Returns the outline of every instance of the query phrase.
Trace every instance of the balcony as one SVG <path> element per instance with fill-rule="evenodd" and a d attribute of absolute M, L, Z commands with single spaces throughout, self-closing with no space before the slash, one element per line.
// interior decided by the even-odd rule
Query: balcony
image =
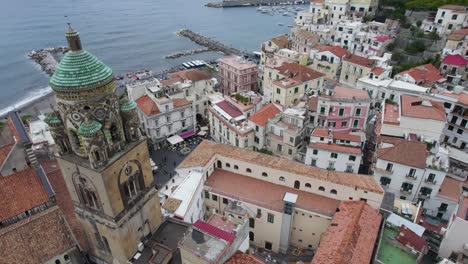
<path fill-rule="evenodd" d="M 425 199 L 430 198 L 430 194 L 425 193 L 421 192 L 417 195 L 419 195 L 419 197 L 423 198 L 427 198 Z"/>
<path fill-rule="evenodd" d="M 409 174 L 408 174 L 404 177 L 411 179 L 416 179 L 417 177 L 417 176 Z"/>
<path fill-rule="evenodd" d="M 331 166 L 329 166 L 325 169 L 332 171 L 335 171 L 335 168 Z"/>
<path fill-rule="evenodd" d="M 388 171 L 388 170 L 376 167 L 375 166 L 374 171 L 379 173 L 383 175 L 391 175 L 393 174 L 393 170 Z"/>
<path fill-rule="evenodd" d="M 443 213 L 445 213 L 447 210 L 447 208 L 438 207 L 438 212 Z"/>
<path fill-rule="evenodd" d="M 430 183 L 435 185 L 436 183 L 437 185 L 437 181 L 435 179 L 431 179 L 427 178 L 425 180 L 426 183 Z"/>
<path fill-rule="evenodd" d="M 408 195 L 412 193 L 412 189 L 408 189 L 402 188 L 400 190 L 401 193 Z"/>

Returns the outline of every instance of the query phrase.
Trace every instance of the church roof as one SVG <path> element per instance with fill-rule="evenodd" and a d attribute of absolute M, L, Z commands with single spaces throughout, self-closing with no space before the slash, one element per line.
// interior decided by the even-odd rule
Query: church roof
<path fill-rule="evenodd" d="M 81 50 L 77 51 L 70 51 L 66 53 L 60 62 L 50 80 L 50 86 L 55 90 L 76 90 L 87 89 L 97 85 L 104 84 L 113 78 L 113 71 L 106 65 L 90 53 L 85 50 Z M 69 37 L 68 32 L 65 36 Z M 77 35 L 79 33 L 75 32 L 73 33 Z"/>
<path fill-rule="evenodd" d="M 134 110 L 132 109 L 136 109 L 137 105 L 133 100 L 124 100 L 120 102 L 120 107 L 121 111 L 125 111 L 123 112 Z"/>
<path fill-rule="evenodd" d="M 60 117 L 57 113 L 53 112 L 48 114 L 47 115 L 44 121 L 50 126 L 51 125 L 58 125 L 62 124 L 62 121 Z"/>
<path fill-rule="evenodd" d="M 84 136 L 90 136 L 96 133 L 102 128 L 102 124 L 95 120 L 87 120 L 81 124 L 78 130 L 79 134 L 83 135 Z"/>

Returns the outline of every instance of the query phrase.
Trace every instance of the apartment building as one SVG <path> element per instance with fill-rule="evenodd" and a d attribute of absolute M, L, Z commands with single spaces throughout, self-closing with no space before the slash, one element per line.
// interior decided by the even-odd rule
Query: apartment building
<path fill-rule="evenodd" d="M 137 107 L 142 129 L 150 140 L 155 143 L 161 143 L 169 137 L 173 135 L 177 135 L 195 130 L 195 111 L 193 103 L 182 97 L 182 91 L 164 85 L 161 81 L 157 80 L 146 81 L 127 87 L 129 98 L 135 101 Z"/>
<path fill-rule="evenodd" d="M 333 83 L 329 83 L 322 89 L 322 93 L 318 96 L 317 113 L 317 117 L 315 122 L 316 126 L 329 129 L 335 132 L 345 133 L 363 131 L 365 130 L 370 109 L 370 103 L 371 101 L 369 95 L 366 91 L 345 87 Z"/>
<path fill-rule="evenodd" d="M 239 93 L 224 97 L 224 99 L 211 102 L 211 105 L 208 111 L 208 116 L 211 132 L 211 137 L 218 142 L 231 145 L 242 148 L 253 148 L 254 136 L 254 127 L 250 127 L 247 119 L 260 108 L 262 100 L 261 96 L 251 92 L 249 93 Z"/>
<path fill-rule="evenodd" d="M 398 103 L 386 102 L 383 106 L 380 134 L 385 135 L 404 138 L 408 137 L 411 134 L 413 134 L 422 141 L 425 141 L 431 143 L 438 142 L 441 137 L 446 121 L 446 116 L 443 104 L 436 101 L 422 99 L 418 97 L 404 95 L 400 95 Z"/>
<path fill-rule="evenodd" d="M 281 105 L 286 108 L 293 104 L 295 100 L 304 95 L 304 93 L 314 93 L 321 88 L 324 82 L 324 75 L 308 67 L 295 63 L 284 62 L 278 66 L 277 65 L 271 66 L 265 66 L 262 79 L 263 83 L 263 94 L 265 102 L 274 102 Z"/>
<path fill-rule="evenodd" d="M 255 130 L 254 143 L 253 150 L 261 150 L 266 149 L 266 144 L 267 124 L 269 120 L 273 118 L 277 115 L 281 113 L 280 106 L 270 103 L 264 106 L 258 111 L 252 115 L 248 118 L 249 126 L 256 129 Z"/>
<path fill-rule="evenodd" d="M 337 80 L 339 78 L 340 74 L 343 57 L 350 54 L 347 50 L 341 47 L 337 46 L 328 46 L 316 45 L 311 53 L 311 57 L 313 58 L 313 62 L 311 68 L 321 73 L 325 74 L 326 78 L 333 80 Z"/>
<path fill-rule="evenodd" d="M 340 201 L 359 200 L 365 201 L 374 209 L 379 208 L 383 198 L 383 190 L 373 177 L 349 173 L 331 172 L 273 156 L 230 146 L 209 141 L 204 141 L 177 167 L 177 172 L 181 174 L 196 170 L 204 175 L 204 207 L 205 212 L 217 213 L 227 215 L 232 215 L 236 218 L 248 219 L 249 225 L 249 241 L 259 247 L 276 252 L 285 252 L 290 245 L 305 248 L 317 249 L 321 237 L 330 225 L 333 217 L 340 205 Z"/>
<path fill-rule="evenodd" d="M 463 57 L 463 56 L 458 54 L 452 55 L 449 54 L 444 57 L 441 63 L 440 69 L 442 73 L 447 80 L 447 82 L 453 85 L 461 85 L 465 86 L 467 84 L 468 76 L 468 60 Z"/>
<path fill-rule="evenodd" d="M 275 53 L 281 49 L 290 49 L 291 43 L 288 36 L 286 35 L 282 35 L 271 39 L 263 43 L 261 47 L 262 53 L 261 57 L 260 64 L 263 65 L 267 64 L 268 60 L 272 58 Z"/>
<path fill-rule="evenodd" d="M 466 57 L 468 56 L 468 28 L 464 28 L 466 29 L 461 29 L 453 31 L 447 38 L 446 44 L 445 47 L 442 52 L 443 55 L 452 54 L 458 54 L 463 56 Z"/>
<path fill-rule="evenodd" d="M 307 147 L 306 156 L 304 162 L 307 165 L 315 166 L 324 169 L 335 171 L 354 173 L 358 173 L 360 165 L 362 160 L 363 135 L 355 134 L 335 133 L 331 130 L 316 128 L 312 133 L 310 137 L 310 143 Z"/>
<path fill-rule="evenodd" d="M 356 87 L 357 82 L 361 77 L 368 76 L 371 72 L 374 67 L 375 67 L 376 63 L 375 61 L 364 57 L 352 54 L 348 54 L 343 59 L 341 75 L 340 74 L 339 82 L 347 86 L 352 87 Z"/>
<path fill-rule="evenodd" d="M 308 63 L 308 54 L 306 53 L 297 52 L 297 51 L 289 49 L 281 49 L 276 52 L 275 52 L 273 56 L 276 60 L 280 60 L 291 63 L 298 63 L 298 64 L 306 66 Z"/>
<path fill-rule="evenodd" d="M 424 215 L 428 215 L 437 218 L 449 221 L 455 211 L 457 210 L 460 196 L 462 192 L 463 186 L 465 186 L 465 182 L 451 177 L 447 174 L 440 186 L 440 190 L 436 190 L 436 195 L 432 196 L 431 199 L 425 201 L 424 211 Z M 451 167 L 450 160 L 449 162 Z"/>
<path fill-rule="evenodd" d="M 401 72 L 395 75 L 393 79 L 398 80 L 418 85 L 425 87 L 432 87 L 437 84 L 441 84 L 446 81 L 442 75 L 441 75 L 439 70 L 434 65 L 430 64 L 426 64 L 424 65 L 420 65 Z"/>
<path fill-rule="evenodd" d="M 295 108 L 289 108 L 278 114 L 274 117 L 268 120 L 266 124 L 266 149 L 276 156 L 291 160 L 299 159 L 299 151 L 304 147 L 304 139 L 306 128 L 306 124 L 308 121 L 305 108 L 293 107 Z"/>
<path fill-rule="evenodd" d="M 319 36 L 314 33 L 301 28 L 296 28 L 298 29 L 292 30 L 292 38 L 291 36 L 292 47 L 295 51 L 309 55 L 311 51 L 315 45 L 320 43 L 320 39 Z"/>
<path fill-rule="evenodd" d="M 435 17 L 429 18 L 424 20 L 421 26 L 422 29 L 428 32 L 436 31 L 437 33 L 442 34 L 450 33 L 455 30 L 467 27 L 468 25 L 468 11 L 467 6 L 453 5 L 445 5 L 439 7 L 437 13 Z"/>
<path fill-rule="evenodd" d="M 245 91 L 258 91 L 258 68 L 256 64 L 252 62 L 248 61 L 243 58 L 236 56 L 231 56 L 222 58 L 218 62 L 218 80 L 220 85 L 220 89 L 223 94 L 227 95 L 238 92 Z"/>
<path fill-rule="evenodd" d="M 374 176 L 386 190 L 393 193 L 402 200 L 408 200 L 414 202 L 423 202 L 424 208 L 432 204 L 424 202 L 435 197 L 445 178 L 449 166 L 448 155 L 448 151 L 441 147 L 435 148 L 435 155 L 428 152 L 426 142 L 412 141 L 390 137 L 382 136 L 381 141 L 376 152 L 376 161 L 373 168 Z M 433 211 L 436 208 L 428 208 Z"/>
<path fill-rule="evenodd" d="M 441 141 L 463 151 L 468 152 L 467 143 L 468 145 L 468 124 L 467 126 L 468 118 L 468 93 L 464 91 L 459 91 L 455 92 L 445 92 L 441 94 L 455 99 L 457 100 L 453 104 L 453 110 L 448 113 L 447 118 L 447 123 L 443 131 L 443 135 Z"/>

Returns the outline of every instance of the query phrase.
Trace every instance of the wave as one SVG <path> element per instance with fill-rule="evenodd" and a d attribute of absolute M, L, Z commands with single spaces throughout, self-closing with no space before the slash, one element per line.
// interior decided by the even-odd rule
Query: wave
<path fill-rule="evenodd" d="M 50 86 L 47 86 L 47 87 L 36 90 L 29 93 L 21 99 L 12 105 L 8 107 L 1 109 L 0 110 L 0 116 L 4 116 L 10 112 L 11 111 L 16 109 L 20 109 L 25 107 L 46 96 L 51 94 L 52 90 Z"/>

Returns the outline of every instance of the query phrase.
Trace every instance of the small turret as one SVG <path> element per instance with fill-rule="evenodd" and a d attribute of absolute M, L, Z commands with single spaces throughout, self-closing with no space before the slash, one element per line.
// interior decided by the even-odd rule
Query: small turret
<path fill-rule="evenodd" d="M 130 142 L 138 141 L 141 136 L 139 128 L 139 118 L 136 110 L 137 106 L 135 102 L 127 98 L 123 98 L 120 103 L 120 109 L 126 140 Z"/>
<path fill-rule="evenodd" d="M 68 23 L 69 28 L 65 33 L 68 44 L 70 51 L 76 52 L 82 50 L 82 46 L 79 34 L 77 31 L 72 28 L 70 23 Z"/>

